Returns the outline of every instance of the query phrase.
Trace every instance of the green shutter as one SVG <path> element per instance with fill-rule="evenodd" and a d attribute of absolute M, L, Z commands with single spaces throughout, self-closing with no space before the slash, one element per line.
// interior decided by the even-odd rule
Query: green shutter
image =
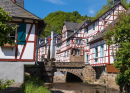
<path fill-rule="evenodd" d="M 26 38 L 25 40 L 26 34 L 26 24 L 24 23 L 19 23 L 18 32 L 17 44 L 24 45 L 25 43 L 25 42 Z"/>

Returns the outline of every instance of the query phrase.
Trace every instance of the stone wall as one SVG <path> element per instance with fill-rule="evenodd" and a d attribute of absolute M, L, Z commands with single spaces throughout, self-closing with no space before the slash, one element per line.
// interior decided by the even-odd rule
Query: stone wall
<path fill-rule="evenodd" d="M 84 56 L 79 56 L 81 55 L 77 56 L 70 55 L 70 62 L 84 62 Z"/>
<path fill-rule="evenodd" d="M 85 82 L 90 82 L 90 83 L 95 81 L 96 79 L 96 72 L 95 71 L 91 66 L 87 65 L 86 65 L 84 69 L 84 78 Z"/>
<path fill-rule="evenodd" d="M 99 79 L 96 79 L 96 82 L 93 83 L 101 85 L 108 87 L 109 88 L 115 89 L 119 91 L 120 89 L 120 88 L 116 83 L 115 79 L 117 75 L 118 74 L 106 73 L 104 76 L 103 71 Z"/>

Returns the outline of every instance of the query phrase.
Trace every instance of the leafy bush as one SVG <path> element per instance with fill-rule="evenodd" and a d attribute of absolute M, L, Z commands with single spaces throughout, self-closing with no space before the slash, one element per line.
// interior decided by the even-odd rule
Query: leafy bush
<path fill-rule="evenodd" d="M 2 90 L 8 87 L 14 83 L 15 81 L 14 80 L 10 80 L 6 79 L 6 80 L 1 79 L 0 82 L 0 90 Z"/>
<path fill-rule="evenodd" d="M 21 93 L 50 93 L 50 91 L 46 88 L 43 86 L 43 82 L 36 77 L 30 77 L 26 76 L 25 78 L 25 82 L 22 86 L 21 89 Z"/>

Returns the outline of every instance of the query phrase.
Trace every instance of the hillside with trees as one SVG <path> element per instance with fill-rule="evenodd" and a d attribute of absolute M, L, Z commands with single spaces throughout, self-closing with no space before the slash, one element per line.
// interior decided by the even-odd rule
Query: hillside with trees
<path fill-rule="evenodd" d="M 61 34 L 62 29 L 64 21 L 65 22 L 74 22 L 79 23 L 87 19 L 87 18 L 91 18 L 89 19 L 93 20 L 93 17 L 88 17 L 87 15 L 83 16 L 80 16 L 82 15 L 77 12 L 78 11 L 70 12 L 57 11 L 52 13 L 51 13 L 44 18 L 44 20 L 47 24 L 47 25 L 44 31 L 41 36 L 42 37 L 44 37 L 50 35 L 50 34 L 52 30 L 57 33 L 60 33 Z"/>

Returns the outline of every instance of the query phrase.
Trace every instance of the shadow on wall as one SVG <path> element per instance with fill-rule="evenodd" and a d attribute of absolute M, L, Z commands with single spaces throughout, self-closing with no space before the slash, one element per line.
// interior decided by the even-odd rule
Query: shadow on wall
<path fill-rule="evenodd" d="M 103 67 L 94 67 L 94 69 L 96 72 L 96 79 L 99 79 L 101 76 L 103 72 Z"/>
<path fill-rule="evenodd" d="M 75 75 L 71 73 L 67 72 L 66 78 L 66 82 L 83 82 L 80 78 Z"/>
<path fill-rule="evenodd" d="M 4 55 L 7 56 L 15 56 L 15 51 L 16 47 L 11 48 L 13 47 L 2 47 L 1 49 Z M 21 55 L 20 54 L 20 52 L 18 50 L 17 56 Z"/>

